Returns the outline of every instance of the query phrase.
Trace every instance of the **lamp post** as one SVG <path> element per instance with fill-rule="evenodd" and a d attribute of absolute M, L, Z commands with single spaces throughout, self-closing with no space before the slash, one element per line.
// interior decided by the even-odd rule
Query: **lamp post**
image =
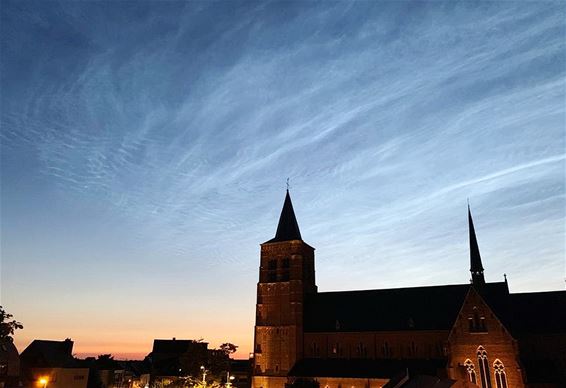
<path fill-rule="evenodd" d="M 206 386 L 206 375 L 208 371 L 209 370 L 206 370 L 205 366 L 201 366 L 200 368 L 203 374 L 202 378 L 202 382 L 203 386 L 207 387 Z"/>
<path fill-rule="evenodd" d="M 230 372 L 227 372 L 227 378 L 225 386 L 227 388 L 231 388 L 232 386 L 231 380 L 232 382 L 235 378 L 234 376 L 230 376 Z"/>

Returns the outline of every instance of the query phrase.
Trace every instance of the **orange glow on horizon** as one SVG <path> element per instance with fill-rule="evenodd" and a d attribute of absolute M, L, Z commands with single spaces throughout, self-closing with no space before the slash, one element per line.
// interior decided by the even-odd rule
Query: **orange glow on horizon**
<path fill-rule="evenodd" d="M 153 339 L 162 339 L 173 338 L 170 336 L 156 336 L 153 338 L 143 338 L 137 339 L 131 338 L 119 340 L 95 338 L 84 336 L 71 336 L 70 338 L 74 341 L 73 351 L 73 355 L 78 358 L 95 357 L 102 354 L 111 354 L 116 360 L 142 360 L 152 351 Z M 248 359 L 252 348 L 250 339 L 243 337 L 237 338 L 233 336 L 234 339 L 207 341 L 205 337 L 205 342 L 209 342 L 209 349 L 217 348 L 222 342 L 231 342 L 238 345 L 238 349 L 231 357 L 237 359 Z M 20 354 L 34 339 L 43 340 L 52 340 L 61 341 L 68 337 L 58 335 L 39 335 L 35 338 L 24 336 L 23 333 L 19 333 L 14 339 L 14 343 Z M 176 339 L 199 339 L 185 336 L 177 336 Z"/>

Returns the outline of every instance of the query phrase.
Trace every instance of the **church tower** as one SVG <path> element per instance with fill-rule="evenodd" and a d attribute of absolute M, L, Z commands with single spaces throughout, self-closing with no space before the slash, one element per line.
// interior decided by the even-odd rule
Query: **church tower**
<path fill-rule="evenodd" d="M 287 374 L 297 360 L 303 358 L 303 305 L 306 293 L 316 293 L 314 262 L 314 249 L 302 240 L 300 232 L 288 190 L 287 190 L 275 237 L 261 245 L 259 280 L 257 287 L 256 322 L 254 336 L 254 364 L 252 388 L 283 388 L 287 380 Z"/>
<path fill-rule="evenodd" d="M 484 270 L 480 254 L 474 226 L 472 217 L 469 205 L 468 206 L 469 237 L 470 251 L 470 270 L 472 278 L 472 284 L 478 287 L 485 285 Z"/>

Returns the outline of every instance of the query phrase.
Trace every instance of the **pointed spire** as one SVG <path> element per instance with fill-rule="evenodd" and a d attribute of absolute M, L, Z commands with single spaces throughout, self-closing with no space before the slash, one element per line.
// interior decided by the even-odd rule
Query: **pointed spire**
<path fill-rule="evenodd" d="M 478 285 L 485 284 L 484 273 L 483 275 L 484 268 L 483 268 L 477 240 L 470 207 L 468 202 L 468 213 L 469 233 L 470 255 L 470 271 L 472 275 L 472 284 Z"/>
<path fill-rule="evenodd" d="M 276 242 L 280 242 L 294 240 L 302 240 L 299 228 L 290 197 L 289 190 L 287 190 L 285 199 L 283 207 L 281 213 L 275 237 L 267 242 L 269 243 Z"/>

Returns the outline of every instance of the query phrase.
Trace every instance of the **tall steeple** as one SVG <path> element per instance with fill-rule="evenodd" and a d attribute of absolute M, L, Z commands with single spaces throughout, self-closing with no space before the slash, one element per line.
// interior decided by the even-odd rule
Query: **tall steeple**
<path fill-rule="evenodd" d="M 267 242 L 268 243 L 288 241 L 295 240 L 302 240 L 297 220 L 294 211 L 289 192 L 287 188 L 284 204 L 281 213 L 275 237 Z"/>
<path fill-rule="evenodd" d="M 469 233 L 470 255 L 470 270 L 472 277 L 472 284 L 479 286 L 485 284 L 484 271 L 482 264 L 480 253 L 472 217 L 469 204 L 468 205 L 468 211 Z"/>
<path fill-rule="evenodd" d="M 304 358 L 303 317 L 303 307 L 307 296 L 317 292 L 315 280 L 314 249 L 302 240 L 289 193 L 287 190 L 275 237 L 261 245 L 259 276 L 257 287 L 256 321 L 254 336 L 254 352 L 252 388 L 285 388 L 288 384 L 288 375 L 295 362 Z"/>

